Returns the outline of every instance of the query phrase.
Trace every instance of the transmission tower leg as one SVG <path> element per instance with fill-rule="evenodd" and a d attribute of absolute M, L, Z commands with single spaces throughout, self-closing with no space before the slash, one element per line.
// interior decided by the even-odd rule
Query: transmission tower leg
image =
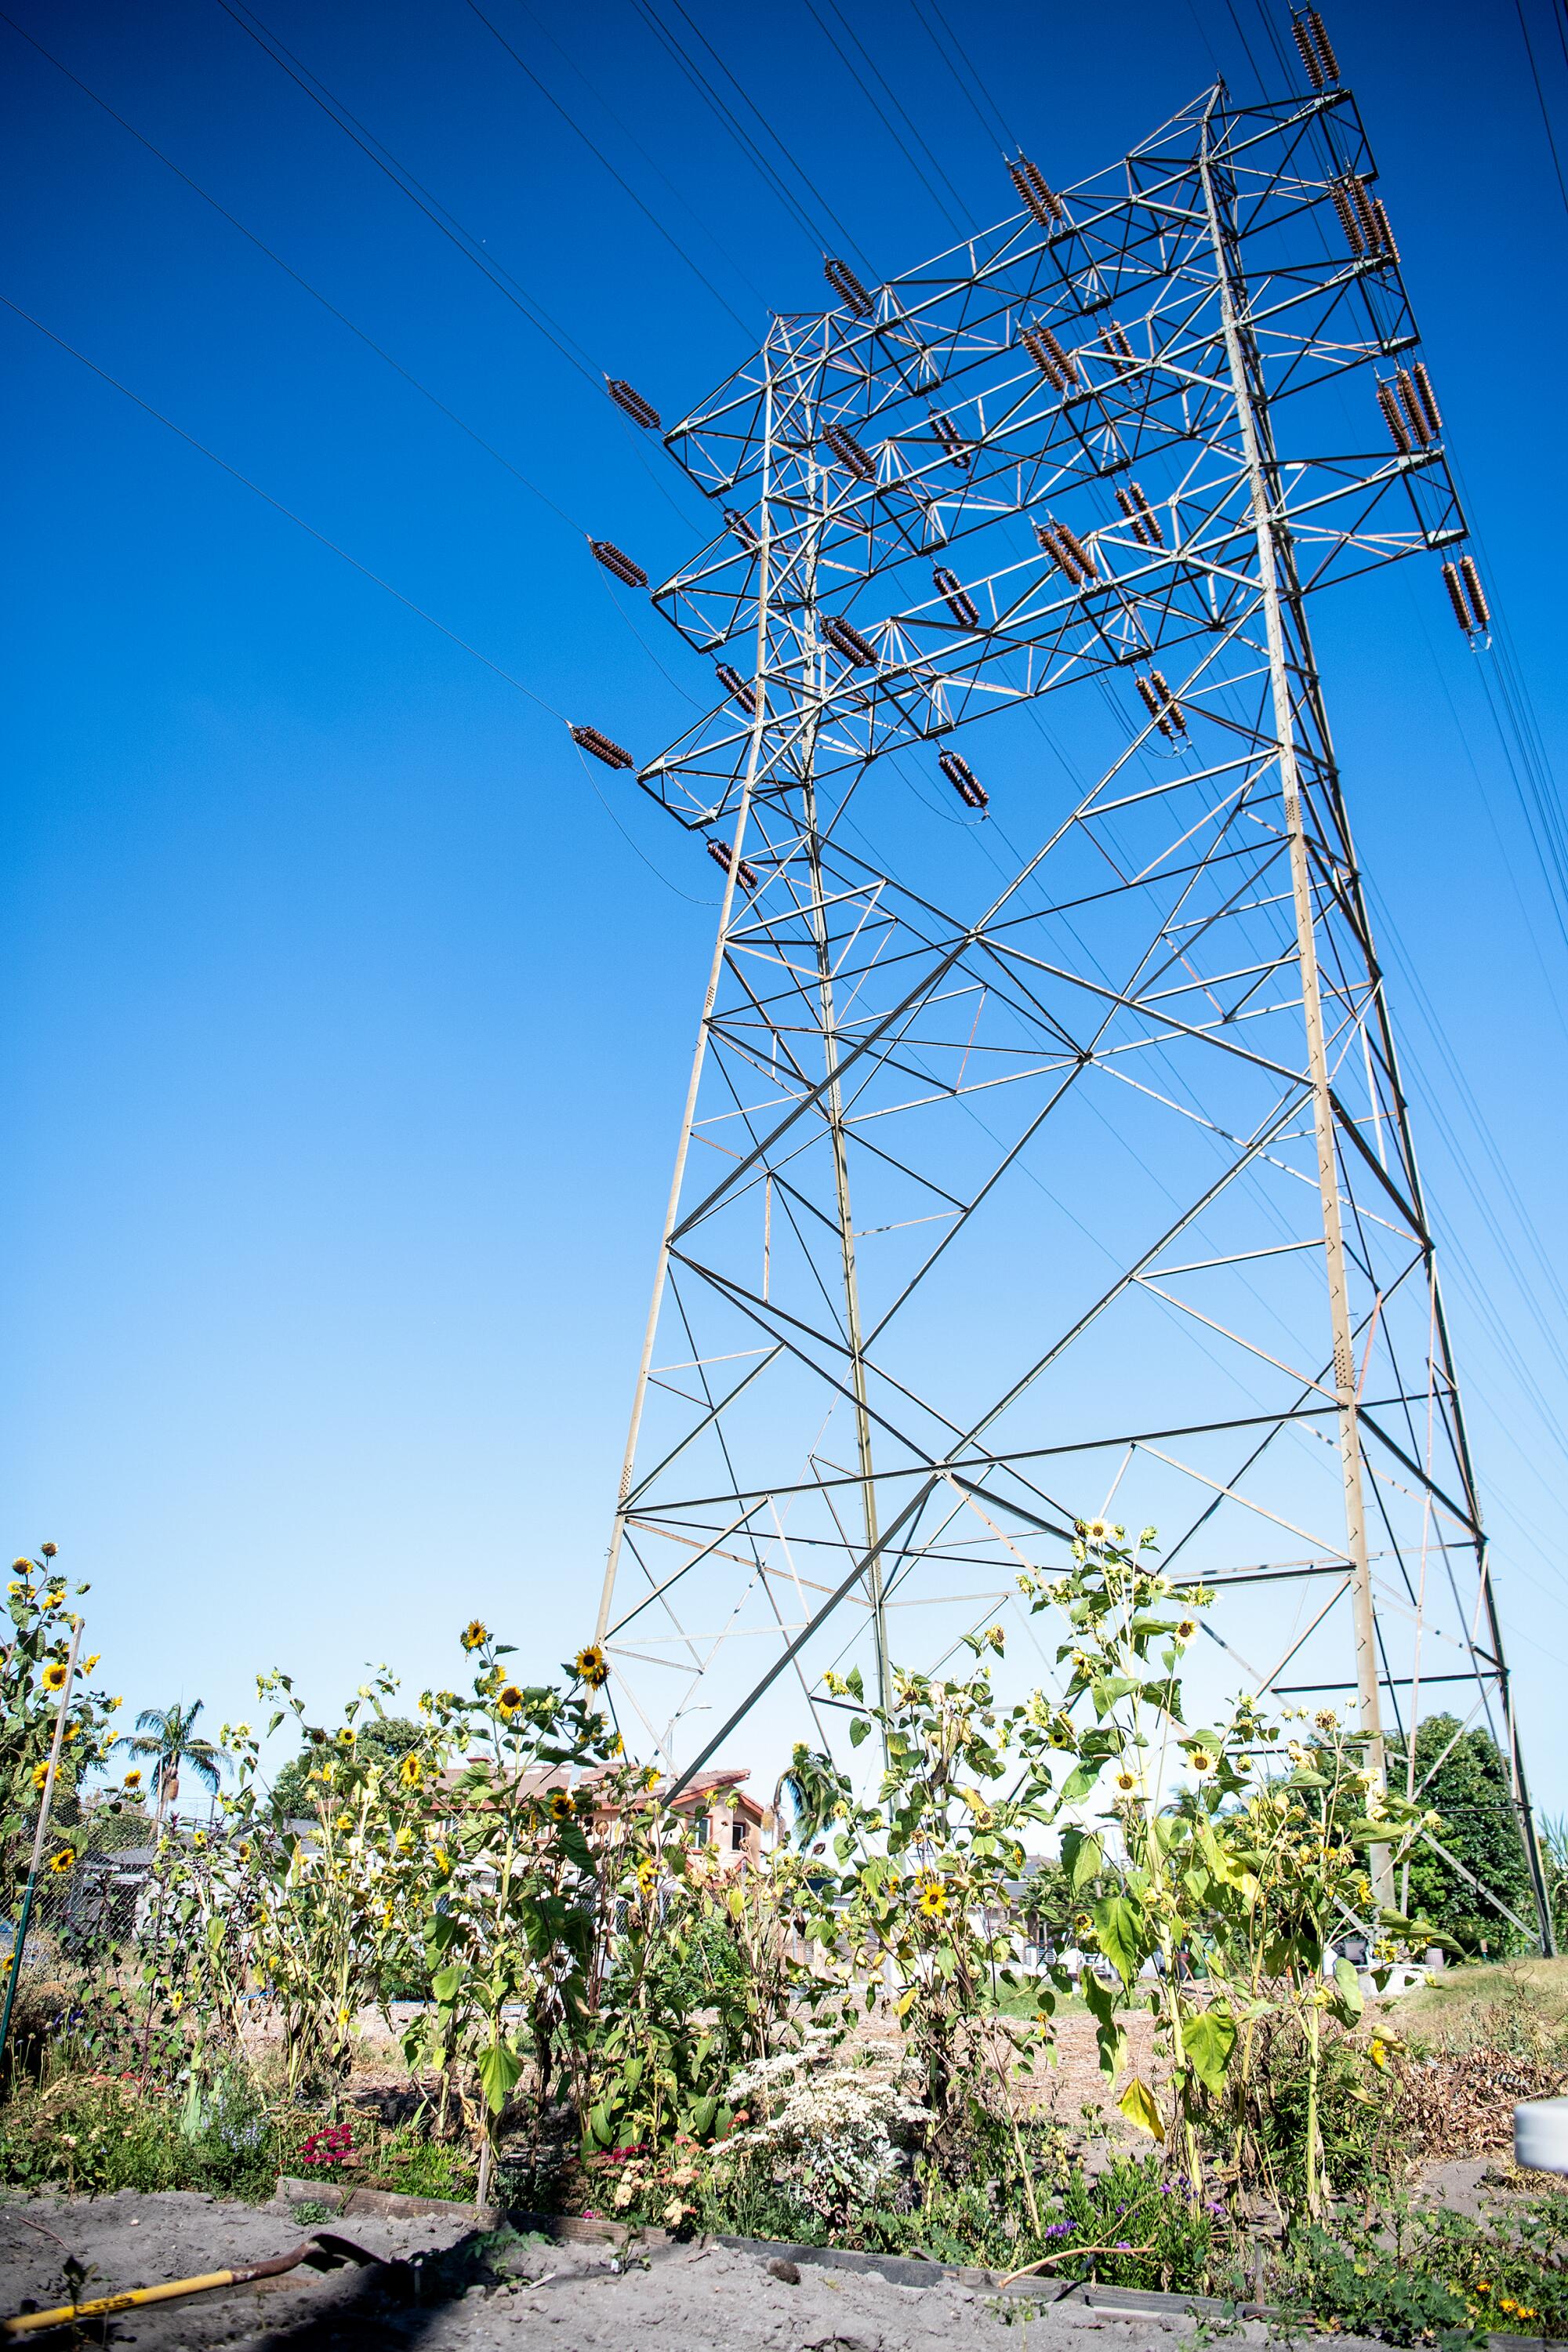
<path fill-rule="evenodd" d="M 857 1269 L 842 1087 L 838 1071 L 838 1037 L 814 786 L 808 780 L 805 794 L 807 853 L 812 891 L 811 916 L 817 967 L 819 1005 L 827 1081 L 823 1100 L 830 1133 L 845 1299 L 845 1318 L 856 1421 L 858 1465 L 861 1486 L 867 1559 L 867 1598 L 871 1615 L 879 1706 L 886 1706 L 889 1690 L 885 1604 L 868 1403 Z"/>
<path fill-rule="evenodd" d="M 770 550 L 765 522 L 767 474 L 764 468 L 762 509 L 765 520 L 758 557 L 756 688 L 748 763 L 735 822 L 731 856 L 721 895 L 717 934 L 689 1081 L 637 1380 L 595 1629 L 595 1643 L 602 1646 L 610 1633 L 630 1495 L 657 1333 L 668 1276 L 670 1244 L 675 1232 L 702 1075 L 709 1049 L 710 1029 L 724 969 L 737 877 L 743 856 L 745 833 L 762 756 L 766 718 L 763 684 L 769 619 Z M 765 408 L 771 430 L 772 394 L 770 383 Z"/>
<path fill-rule="evenodd" d="M 1266 635 L 1278 760 L 1289 862 L 1321 1212 L 1352 1613 L 1355 1675 L 1362 1729 L 1367 1739 L 1368 1767 L 1384 1786 L 1386 1762 L 1381 1708 L 1380 1669 L 1367 1542 L 1353 1345 L 1342 1229 L 1334 1110 L 1325 1048 L 1312 880 L 1305 832 L 1270 471 L 1265 454 L 1268 431 L 1261 373 L 1247 347 L 1249 331 L 1244 325 L 1245 283 L 1226 234 L 1205 128 L 1203 173 L 1226 353 L 1250 494 Z M 1394 1893 L 1389 1847 L 1373 1847 L 1371 1874 L 1377 1905 L 1392 1909 Z M 1305 632 L 1304 615 L 1295 615 L 1299 632 Z"/>

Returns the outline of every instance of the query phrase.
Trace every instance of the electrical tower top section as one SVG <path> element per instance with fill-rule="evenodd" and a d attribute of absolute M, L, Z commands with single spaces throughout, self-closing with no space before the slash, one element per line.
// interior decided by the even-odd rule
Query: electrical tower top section
<path fill-rule="evenodd" d="M 723 528 L 693 564 L 654 592 L 658 606 L 696 650 L 752 672 L 763 579 L 773 620 L 762 664 L 764 768 L 782 764 L 808 728 L 818 783 L 896 749 L 945 736 L 965 719 L 1100 673 L 1130 672 L 1211 636 L 1244 593 L 1251 495 L 1236 417 L 1215 253 L 1215 206 L 1226 269 L 1245 279 L 1249 361 L 1272 415 L 1300 408 L 1270 490 L 1305 590 L 1465 534 L 1368 141 L 1350 93 L 1332 87 L 1296 100 L 1237 110 L 1206 95 L 1107 172 L 1058 193 L 1023 158 L 1013 173 L 1027 200 L 1023 212 L 872 292 L 836 264 L 846 299 L 825 314 L 779 318 L 757 355 L 665 438 L 682 467 L 724 510 Z M 641 781 L 687 824 L 704 827 L 731 815 L 752 750 L 752 711 L 733 694 L 647 769 Z M 788 622 L 808 605 L 821 616 L 819 670 L 805 675 Z"/>

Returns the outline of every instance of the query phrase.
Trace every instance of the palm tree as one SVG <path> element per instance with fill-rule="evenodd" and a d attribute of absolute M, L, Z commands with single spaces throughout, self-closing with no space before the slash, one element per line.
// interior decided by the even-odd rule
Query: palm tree
<path fill-rule="evenodd" d="M 145 1709 L 137 1717 L 135 1734 L 122 1736 L 115 1744 L 152 1761 L 151 1781 L 155 1799 L 154 1827 L 160 1825 L 165 1805 L 177 1801 L 181 1769 L 186 1765 L 209 1793 L 216 1793 L 224 1762 L 223 1753 L 214 1743 L 195 1735 L 194 1727 L 205 1703 L 197 1700 L 185 1709 L 177 1702 L 168 1709 Z"/>

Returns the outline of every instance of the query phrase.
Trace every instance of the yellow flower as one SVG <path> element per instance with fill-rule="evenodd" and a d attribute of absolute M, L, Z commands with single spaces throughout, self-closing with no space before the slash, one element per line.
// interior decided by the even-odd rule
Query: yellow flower
<path fill-rule="evenodd" d="M 48 1865 L 51 1871 L 60 1874 L 69 1871 L 77 1861 L 75 1849 L 68 1845 L 63 1847 L 55 1853 Z"/>
<path fill-rule="evenodd" d="M 449 1874 L 451 1866 L 448 1853 L 445 1848 L 439 1845 L 434 1848 L 434 1857 L 438 1868 L 443 1875 Z"/>
<path fill-rule="evenodd" d="M 34 1766 L 32 1776 L 32 1786 L 35 1790 L 41 1791 L 47 1781 L 49 1768 L 47 1761 L 41 1761 Z"/>
<path fill-rule="evenodd" d="M 482 1646 L 489 1639 L 488 1630 L 483 1622 L 476 1618 L 466 1626 L 460 1637 L 463 1648 L 470 1652 Z"/>
<path fill-rule="evenodd" d="M 945 1912 L 948 1901 L 947 1891 L 939 1874 L 931 1872 L 921 1873 L 917 1882 L 917 1906 L 923 1916 L 931 1919 L 940 1919 Z"/>
<path fill-rule="evenodd" d="M 1186 1644 L 1194 1639 L 1198 1629 L 1196 1621 L 1187 1618 L 1179 1622 L 1174 1630 L 1174 1637 L 1179 1643 Z"/>
<path fill-rule="evenodd" d="M 184 1999 L 184 1990 L 175 1988 L 170 1994 L 170 2007 L 174 2013 L 178 2014 L 183 2007 Z"/>
<path fill-rule="evenodd" d="M 602 1648 L 595 1644 L 590 1644 L 578 1653 L 574 1662 L 574 1670 L 579 1679 L 593 1690 L 602 1687 L 608 1678 L 609 1669 Z"/>
<path fill-rule="evenodd" d="M 523 1694 L 516 1685 L 508 1683 L 498 1693 L 497 1706 L 502 1717 L 509 1719 L 523 1704 Z"/>
<path fill-rule="evenodd" d="M 124 1778 L 124 1786 L 127 1790 L 135 1790 L 140 1788 L 143 1776 L 141 1768 L 133 1768 L 126 1771 Z"/>
<path fill-rule="evenodd" d="M 400 1852 L 406 1852 L 411 1849 L 414 1843 L 413 1830 L 405 1823 L 399 1828 L 395 1835 L 395 1847 Z"/>
<path fill-rule="evenodd" d="M 621 1735 L 616 1731 L 606 1744 L 606 1753 L 613 1758 L 619 1758 L 624 1752 L 624 1740 Z"/>
<path fill-rule="evenodd" d="M 1118 1790 L 1125 1794 L 1134 1791 L 1139 1784 L 1135 1775 L 1123 1769 L 1115 1776 L 1115 1784 Z"/>
<path fill-rule="evenodd" d="M 1109 1523 L 1102 1517 L 1097 1517 L 1083 1524 L 1083 1532 L 1090 1541 L 1098 1544 L 1104 1541 L 1109 1532 Z"/>
<path fill-rule="evenodd" d="M 353 1815 L 345 1810 L 335 1816 L 334 1826 L 338 1831 L 345 1832 L 353 1828 Z"/>
<path fill-rule="evenodd" d="M 563 1822 L 571 1819 L 574 1811 L 574 1801 L 570 1792 L 564 1790 L 557 1790 L 550 1797 L 548 1808 L 551 1818 L 557 1822 Z"/>
<path fill-rule="evenodd" d="M 101 1654 L 93 1654 L 85 1660 L 82 1668 L 84 1674 L 90 1674 L 100 1662 Z"/>
<path fill-rule="evenodd" d="M 30 1573 L 34 1564 L 28 1558 L 19 1556 L 13 1561 L 13 1570 L 18 1573 L 25 1576 Z"/>
<path fill-rule="evenodd" d="M 657 1768 L 651 1764 L 642 1769 L 641 1782 L 644 1789 L 650 1791 L 657 1789 L 659 1784 L 660 1776 Z"/>
<path fill-rule="evenodd" d="M 637 1864 L 636 1874 L 639 1891 L 645 1899 L 652 1895 L 657 1881 L 657 1875 L 652 1861 L 646 1857 Z"/>
<path fill-rule="evenodd" d="M 251 1852 L 249 1841 L 241 1841 L 237 1848 L 237 1857 L 241 1863 L 248 1863 Z"/>
<path fill-rule="evenodd" d="M 417 1754 L 411 1753 L 405 1757 L 400 1770 L 400 1778 L 404 1786 L 410 1789 L 419 1787 L 424 1776 L 424 1765 Z"/>
<path fill-rule="evenodd" d="M 1195 1747 L 1189 1751 L 1189 1763 L 1194 1772 L 1201 1777 L 1213 1770 L 1216 1760 L 1213 1754 L 1205 1748 Z"/>
<path fill-rule="evenodd" d="M 64 1687 L 68 1680 L 68 1665 L 62 1661 L 51 1661 L 44 1669 L 42 1679 L 45 1689 L 56 1693 Z"/>
<path fill-rule="evenodd" d="M 193 1843 L 195 1848 L 202 1849 L 205 1847 L 207 1841 L 205 1833 L 198 1830 L 194 1833 Z"/>
<path fill-rule="evenodd" d="M 354 1744 L 356 1734 L 353 1727 L 345 1726 L 338 1729 L 337 1738 L 338 1745 L 345 1750 Z"/>

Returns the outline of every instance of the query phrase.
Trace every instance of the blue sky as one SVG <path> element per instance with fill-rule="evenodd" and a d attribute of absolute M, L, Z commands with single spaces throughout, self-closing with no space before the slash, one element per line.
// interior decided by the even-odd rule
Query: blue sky
<path fill-rule="evenodd" d="M 847 52 L 908 144 L 889 89 L 931 149 L 910 162 L 827 40 L 848 41 L 829 6 L 664 15 L 694 57 L 700 27 L 773 130 L 793 212 L 706 107 L 633 0 L 584 18 L 497 0 L 485 10 L 599 155 L 462 0 L 367 7 L 269 0 L 266 26 L 508 275 L 500 289 L 214 0 L 136 9 L 13 0 L 17 23 L 362 331 L 334 317 L 8 26 L 5 43 L 10 299 L 542 699 L 531 700 L 20 320 L 1 312 L 15 468 L 4 878 L 7 956 L 4 1474 L 12 1549 L 50 1538 L 92 1586 L 91 1638 L 130 1707 L 201 1696 L 213 1717 L 249 1711 L 256 1668 L 290 1666 L 323 1709 L 381 1658 L 418 1684 L 454 1670 L 456 1625 L 478 1610 L 545 1672 L 591 1621 L 716 895 L 713 869 L 638 793 L 578 758 L 562 718 L 591 719 L 645 758 L 681 729 L 708 683 L 671 633 L 587 560 L 581 531 L 608 534 L 664 577 L 704 535 L 700 499 L 596 389 L 598 370 L 628 376 L 671 417 L 725 377 L 777 309 L 818 307 L 822 241 L 796 215 L 834 215 L 874 274 L 944 247 L 959 200 L 984 221 L 1013 207 L 986 103 L 1058 184 L 1104 163 L 1223 70 L 1240 96 L 1284 82 L 1258 0 L 1123 8 L 1107 45 L 1093 12 L 1000 5 L 963 26 L 989 99 L 973 104 L 908 0 L 852 12 L 886 87 Z M 1563 1328 L 1542 1269 L 1561 1198 L 1568 956 L 1482 672 L 1452 627 L 1434 569 L 1408 566 L 1315 615 L 1331 706 L 1403 1034 L 1534 1780 L 1546 1811 L 1568 1808 Z M 1329 17 L 1372 135 L 1490 585 L 1509 624 L 1546 753 L 1562 757 L 1560 383 L 1568 215 L 1514 12 L 1394 4 Z M 1568 70 L 1546 0 L 1525 0 L 1547 108 L 1568 138 Z M 366 347 L 389 352 L 460 425 Z"/>

